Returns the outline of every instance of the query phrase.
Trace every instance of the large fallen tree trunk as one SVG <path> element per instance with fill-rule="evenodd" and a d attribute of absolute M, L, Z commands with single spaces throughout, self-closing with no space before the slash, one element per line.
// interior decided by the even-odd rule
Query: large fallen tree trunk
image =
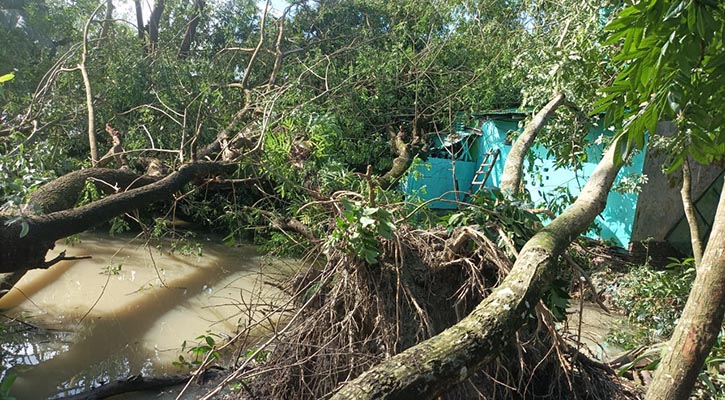
<path fill-rule="evenodd" d="M 470 315 L 433 338 L 420 343 L 382 362 L 346 384 L 333 396 L 333 400 L 352 399 L 433 399 L 455 384 L 465 381 L 484 365 L 496 358 L 501 350 L 505 348 L 531 313 L 556 274 L 557 259 L 573 240 L 581 234 L 605 207 L 607 196 L 621 164 L 614 161 L 615 142 L 605 154 L 576 201 L 573 205 L 529 240 L 521 251 L 509 275 Z"/>
<path fill-rule="evenodd" d="M 69 208 L 73 203 L 59 201 L 62 205 L 51 201 L 42 204 L 42 208 L 50 210 L 48 214 L 19 217 L 0 216 L 0 273 L 22 271 L 34 268 L 46 268 L 53 263 L 45 260 L 46 253 L 54 247 L 55 241 L 86 230 L 127 212 L 146 206 L 151 203 L 168 199 L 185 185 L 196 179 L 208 176 L 231 173 L 238 167 L 233 164 L 206 162 L 186 164 L 177 171 L 162 179 L 152 183 L 152 180 L 138 179 L 135 184 L 150 183 L 144 186 L 119 193 L 77 208 Z M 73 199 L 77 199 L 78 193 L 74 191 L 83 180 L 71 179 L 66 176 L 48 184 L 50 188 L 40 189 L 48 198 L 55 192 L 61 191 L 67 195 L 74 193 Z M 115 171 L 121 180 L 129 177 L 118 171 Z M 74 174 L 86 177 L 87 173 L 79 172 Z M 35 195 L 36 200 L 40 202 L 41 195 Z"/>
<path fill-rule="evenodd" d="M 47 214 L 72 208 L 77 204 L 87 182 L 94 182 L 99 191 L 109 195 L 148 185 L 161 179 L 160 177 L 142 176 L 130 171 L 104 168 L 90 168 L 71 172 L 47 183 L 31 194 L 29 201 L 29 207 L 34 213 Z"/>

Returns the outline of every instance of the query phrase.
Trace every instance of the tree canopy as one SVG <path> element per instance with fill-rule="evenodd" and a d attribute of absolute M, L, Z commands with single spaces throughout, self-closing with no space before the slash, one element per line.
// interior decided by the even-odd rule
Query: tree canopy
<path fill-rule="evenodd" d="M 222 234 L 228 244 L 251 239 L 282 255 L 300 255 L 313 249 L 326 257 L 325 267 L 313 267 L 290 285 L 297 293 L 295 306 L 319 319 L 299 323 L 303 332 L 290 343 L 315 332 L 327 342 L 309 343 L 307 357 L 287 370 L 299 393 L 339 398 L 435 396 L 468 379 L 500 355 L 520 332 L 532 335 L 532 342 L 571 355 L 571 363 L 583 363 L 577 351 L 562 350 L 545 300 L 556 284 L 561 262 L 575 265 L 566 250 L 603 208 L 618 170 L 633 151 L 652 146 L 669 156 L 664 166 L 670 173 L 682 169 L 684 194 L 689 195 L 689 161 L 722 166 L 725 144 L 721 131 L 725 120 L 725 4 L 714 0 L 578 1 L 430 0 L 293 0 L 274 12 L 270 2 L 154 0 L 148 12 L 135 0 L 135 15 L 119 15 L 113 1 L 0 0 L 0 236 L 6 244 L 0 251 L 0 270 L 18 278 L 29 268 L 47 268 L 66 256 L 45 260 L 56 240 L 109 221 L 115 231 L 137 223 L 144 232 L 166 232 L 162 216 L 180 214 Z M 410 166 L 424 163 L 433 142 L 478 111 L 513 108 L 527 115 L 507 165 L 515 178 L 500 185 L 511 193 L 474 194 L 458 213 L 440 216 L 397 188 Z M 615 134 L 603 141 L 611 145 L 580 195 L 545 227 L 520 189 L 522 165 L 533 142 L 546 146 L 558 164 L 576 169 L 586 160 L 590 126 L 612 126 Z M 715 300 L 722 273 L 722 230 L 713 230 L 713 238 L 697 261 L 697 286 Z M 677 328 L 676 339 L 698 327 L 711 333 L 721 329 L 723 306 L 715 304 L 702 315 L 688 309 L 694 324 Z M 434 289 L 456 300 L 456 314 L 431 318 L 417 300 Z M 434 268 L 459 267 L 457 287 L 448 292 L 436 271 L 405 275 L 433 259 Z M 698 339 L 698 357 L 707 355 L 717 333 Z M 657 125 L 672 120 L 678 129 L 669 137 L 659 137 Z M 414 332 L 403 340 L 381 337 L 396 328 Z M 316 369 L 327 364 L 344 372 L 319 378 Z M 361 364 L 339 358 L 343 351 L 367 356 Z M 692 381 L 703 367 L 700 358 L 686 367 Z M 402 308 L 411 314 L 411 327 L 395 320 Z M 394 301 L 395 314 L 379 299 L 360 302 L 360 296 Z M 226 379 L 237 379 L 245 370 L 246 362 Z M 280 357 L 299 354 L 279 345 Z M 545 341 L 537 340 L 542 326 L 549 326 Z M 344 333 L 326 336 L 333 327 L 344 327 Z M 496 279 L 484 269 L 495 265 Z M 464 249 L 476 255 L 456 258 Z"/>

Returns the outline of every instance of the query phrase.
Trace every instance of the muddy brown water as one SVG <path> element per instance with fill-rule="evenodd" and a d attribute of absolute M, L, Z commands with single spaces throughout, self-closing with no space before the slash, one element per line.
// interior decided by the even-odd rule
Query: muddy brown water
<path fill-rule="evenodd" d="M 581 305 L 581 310 L 579 300 L 572 300 L 568 312 L 567 323 L 561 330 L 572 345 L 588 356 L 603 362 L 609 361 L 626 350 L 621 347 L 607 341 L 609 334 L 614 330 L 623 330 L 631 332 L 625 316 L 613 313 L 608 313 L 596 304 L 587 302 Z M 581 318 L 581 324 L 578 323 Z"/>
<path fill-rule="evenodd" d="M 154 242 L 147 246 L 146 241 L 131 237 L 115 237 L 95 233 L 81 235 L 81 242 L 71 246 L 58 242 L 56 253 L 66 248 L 68 256 L 92 255 L 92 259 L 62 262 L 46 270 L 34 270 L 25 275 L 14 290 L 0 300 L 0 308 L 6 316 L 19 318 L 40 329 L 15 324 L 2 337 L 2 376 L 10 371 L 18 375 L 10 393 L 18 399 L 43 399 L 81 392 L 100 382 L 140 374 L 148 375 L 177 374 L 189 371 L 172 364 L 182 355 L 186 360 L 194 359 L 187 349 L 200 344 L 198 336 L 213 333 L 225 337 L 233 335 L 243 326 L 258 318 L 260 314 L 248 313 L 249 303 L 265 303 L 279 294 L 271 287 L 261 283 L 259 271 L 283 271 L 295 267 L 289 262 L 269 259 L 258 254 L 254 246 L 226 247 L 213 238 L 196 239 L 203 245 L 201 254 L 182 255 L 170 252 L 170 241 Z"/>

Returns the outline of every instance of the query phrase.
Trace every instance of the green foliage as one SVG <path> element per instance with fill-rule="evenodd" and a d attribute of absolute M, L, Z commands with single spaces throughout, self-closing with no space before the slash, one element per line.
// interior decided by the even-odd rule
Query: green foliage
<path fill-rule="evenodd" d="M 613 186 L 612 190 L 622 194 L 631 193 L 639 193 L 642 189 L 643 185 L 647 183 L 648 179 L 647 175 L 641 174 L 632 174 L 623 177 Z"/>
<path fill-rule="evenodd" d="M 0 100 L 4 100 L 5 97 L 4 92 L 3 83 L 11 81 L 15 77 L 14 73 L 7 73 L 9 74 L 0 75 Z"/>
<path fill-rule="evenodd" d="M 168 221 L 162 218 L 157 218 L 154 223 L 153 228 L 151 231 L 151 237 L 159 239 L 164 238 L 172 238 L 170 252 L 172 253 L 177 253 L 184 256 L 194 256 L 201 257 L 203 254 L 203 244 L 195 239 L 196 233 L 189 231 L 178 231 L 170 227 Z M 157 247 L 160 249 L 162 245 L 160 243 Z"/>
<path fill-rule="evenodd" d="M 116 265 L 108 265 L 104 267 L 102 272 L 101 273 L 101 274 L 115 276 L 120 274 L 123 267 L 121 263 Z"/>
<path fill-rule="evenodd" d="M 84 187 L 81 193 L 80 198 L 78 202 L 78 206 L 86 205 L 98 200 L 102 197 L 101 194 L 93 180 L 86 180 L 84 183 Z"/>
<path fill-rule="evenodd" d="M 379 237 L 392 241 L 392 233 L 396 228 L 393 222 L 392 214 L 388 210 L 378 207 L 368 207 L 359 202 L 352 202 L 342 199 L 343 208 L 342 215 L 336 219 L 336 226 L 326 245 L 327 250 L 335 248 L 356 256 L 369 264 L 376 264 L 381 251 Z"/>
<path fill-rule="evenodd" d="M 565 321 L 567 318 L 567 312 L 571 298 L 569 291 L 570 282 L 562 279 L 555 279 L 549 289 L 544 295 L 543 300 L 544 302 L 551 312 L 555 321 Z"/>
<path fill-rule="evenodd" d="M 664 270 L 656 271 L 647 265 L 634 267 L 623 279 L 619 287 L 618 296 L 614 298 L 615 306 L 627 311 L 631 329 L 613 331 L 607 340 L 629 349 L 642 345 L 658 343 L 668 339 L 671 335 L 681 315 L 690 292 L 695 276 L 694 259 L 689 258 L 682 260 L 672 259 Z M 721 372 L 725 362 L 725 348 L 722 335 L 719 335 L 705 362 L 705 367 L 699 378 L 699 385 L 693 394 L 699 398 L 718 399 L 725 398 L 725 375 Z M 658 359 L 644 369 L 654 370 L 659 363 Z M 621 367 L 625 370 L 631 368 L 638 360 Z"/>
<path fill-rule="evenodd" d="M 544 191 L 540 192 L 543 200 L 542 204 L 536 205 L 550 211 L 555 215 L 559 215 L 576 200 L 576 196 L 572 195 L 568 186 L 558 186 L 548 193 Z"/>
<path fill-rule="evenodd" d="M 537 1 L 524 1 L 523 5 L 530 34 L 525 36 L 521 45 L 526 50 L 518 52 L 511 67 L 509 78 L 520 79 L 526 82 L 522 88 L 524 96 L 523 105 L 539 106 L 549 101 L 555 91 L 563 92 L 569 101 L 584 112 L 574 113 L 570 110 L 562 111 L 569 114 L 551 121 L 545 140 L 568 140 L 589 123 L 581 118 L 588 113 L 597 97 L 595 93 L 611 74 L 610 67 L 603 61 L 610 57 L 612 50 L 601 45 L 605 33 L 602 28 L 612 10 L 618 8 L 617 1 L 586 0 L 582 1 L 562 1 L 543 4 Z M 552 150 L 559 151 L 555 146 L 547 146 Z M 561 135 L 565 131 L 570 135 Z"/>
<path fill-rule="evenodd" d="M 188 360 L 183 355 L 179 355 L 178 360 L 173 362 L 172 364 L 180 368 L 186 367 L 191 369 L 199 366 L 205 359 L 214 360 L 220 359 L 220 353 L 216 350 L 218 346 L 214 337 L 220 338 L 220 336 L 213 333 L 197 336 L 196 338 L 198 344 L 188 349 L 188 353 L 192 354 L 194 359 Z M 182 351 L 186 349 L 187 342 L 185 340 L 182 345 Z"/>
<path fill-rule="evenodd" d="M 639 342 L 652 343 L 666 339 L 670 337 L 685 305 L 695 275 L 694 260 L 690 258 L 680 261 L 674 259 L 664 270 L 658 271 L 647 265 L 634 267 L 623 279 L 619 286 L 618 295 L 615 299 L 615 306 L 627 311 L 629 321 L 641 331 L 632 338 Z M 617 339 L 618 343 L 627 345 L 628 338 L 624 336 Z"/>
<path fill-rule="evenodd" d="M 273 231 L 267 236 L 258 238 L 259 242 L 259 249 L 264 253 L 268 253 L 280 257 L 286 257 L 301 258 L 306 254 L 309 248 L 309 243 L 297 239 L 292 240 L 288 234 Z"/>
<path fill-rule="evenodd" d="M 25 146 L 21 144 L 17 147 L 17 151 L 13 152 L 4 152 L 0 142 L 0 211 L 11 208 L 16 208 L 25 202 L 31 193 L 44 183 L 51 179 L 54 175 L 53 171 L 49 171 L 46 167 L 45 161 L 49 158 L 48 149 L 30 152 L 25 152 Z"/>
<path fill-rule="evenodd" d="M 128 222 L 122 217 L 115 217 L 110 220 L 110 227 L 109 232 L 111 236 L 125 232 L 130 231 L 131 228 Z"/>
<path fill-rule="evenodd" d="M 7 73 L 9 74 L 0 75 L 0 86 L 2 86 L 1 84 L 12 80 L 13 78 L 14 80 L 15 74 L 13 73 Z"/>
<path fill-rule="evenodd" d="M 443 220 L 450 230 L 460 226 L 475 225 L 491 239 L 498 242 L 501 248 L 508 248 L 506 241 L 511 240 L 518 250 L 533 236 L 540 227 L 540 222 L 538 218 L 527 210 L 531 205 L 521 200 L 513 198 L 496 188 L 487 188 L 475 194 L 472 200 L 472 206 L 462 211 L 445 216 Z M 501 233 L 508 236 L 502 238 Z"/>
<path fill-rule="evenodd" d="M 250 348 L 252 349 L 247 349 L 244 353 L 244 357 L 247 358 L 254 357 L 254 361 L 259 362 L 263 362 L 268 360 L 270 355 L 271 355 L 271 352 L 266 350 L 260 351 L 257 350 L 259 349 Z"/>
<path fill-rule="evenodd" d="M 669 146 L 669 172 L 677 169 L 688 155 L 703 164 L 709 164 L 725 155 L 725 143 L 721 131 L 725 123 L 725 55 L 723 48 L 723 35 L 725 31 L 725 3 L 713 1 L 670 0 L 666 1 L 648 0 L 628 5 L 606 28 L 611 34 L 605 44 L 618 46 L 619 54 L 612 60 L 619 70 L 612 84 L 603 90 L 598 110 L 606 112 L 607 120 L 621 127 L 625 138 L 618 147 L 619 153 L 624 156 L 633 148 L 641 149 L 645 142 L 645 132 L 656 133 L 658 122 L 664 120 L 676 121 L 678 129 Z"/>

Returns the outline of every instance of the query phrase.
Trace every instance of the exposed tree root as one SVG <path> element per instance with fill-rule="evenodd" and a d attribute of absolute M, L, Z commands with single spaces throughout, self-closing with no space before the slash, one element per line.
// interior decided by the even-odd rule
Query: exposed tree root
<path fill-rule="evenodd" d="M 327 399 L 345 382 L 381 361 L 441 332 L 467 315 L 490 291 L 511 268 L 511 262 L 504 252 L 476 229 L 468 227 L 450 233 L 444 231 L 399 230 L 392 240 L 383 241 L 379 264 L 369 264 L 334 249 L 328 251 L 326 265 L 302 271 L 288 284 L 299 305 L 307 304 L 300 317 L 294 320 L 292 329 L 277 335 L 268 362 L 257 364 L 243 375 L 256 376 L 249 388 L 258 398 L 279 399 Z M 566 344 L 555 332 L 552 314 L 541 303 L 514 337 L 503 341 L 505 348 L 497 360 L 445 394 L 444 399 L 552 399 L 637 399 L 637 394 L 621 384 L 606 366 L 588 359 Z"/>

